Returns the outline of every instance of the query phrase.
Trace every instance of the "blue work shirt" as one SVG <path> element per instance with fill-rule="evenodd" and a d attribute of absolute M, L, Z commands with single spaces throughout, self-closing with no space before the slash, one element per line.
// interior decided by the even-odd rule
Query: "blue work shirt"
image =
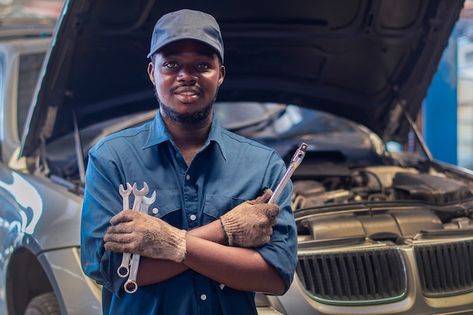
<path fill-rule="evenodd" d="M 122 209 L 122 201 L 118 188 L 120 184 L 135 183 L 141 188 L 146 181 L 150 189 L 149 196 L 154 189 L 157 194 L 156 201 L 149 209 L 149 215 L 156 216 L 179 228 L 189 230 L 210 223 L 245 200 L 253 199 L 260 195 L 265 187 L 275 188 L 285 172 L 285 164 L 274 150 L 221 128 L 214 117 L 207 141 L 188 166 L 170 136 L 158 111 L 154 120 L 135 128 L 128 129 L 107 137 L 92 148 L 89 153 L 81 228 L 81 261 L 84 272 L 103 286 L 102 294 L 103 314 L 140 314 L 256 314 L 254 292 L 239 291 L 226 286 L 222 288 L 219 283 L 192 270 L 188 270 L 161 283 L 140 287 L 135 294 L 124 293 L 123 285 L 126 280 L 117 276 L 117 269 L 121 263 L 123 254 L 104 250 L 103 237 L 110 225 L 109 220 Z M 292 280 L 296 264 L 296 228 L 290 205 L 292 185 L 288 185 L 279 199 L 280 213 L 277 217 L 271 240 L 268 244 L 255 249 L 279 273 L 287 291 Z"/>

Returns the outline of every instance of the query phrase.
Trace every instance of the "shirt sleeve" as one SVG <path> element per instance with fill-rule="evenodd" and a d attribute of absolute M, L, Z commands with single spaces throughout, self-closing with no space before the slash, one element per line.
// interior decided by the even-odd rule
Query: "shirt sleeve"
<path fill-rule="evenodd" d="M 284 283 L 285 289 L 284 293 L 288 290 L 292 281 L 297 262 L 297 231 L 291 207 L 292 183 L 290 181 L 283 191 L 278 201 L 280 208 L 280 212 L 276 219 L 271 240 L 268 244 L 256 249 L 265 260 L 268 263 L 278 272 Z M 269 187 L 274 191 L 277 185 L 282 178 L 286 170 L 285 164 L 276 152 L 273 152 L 265 174 L 263 183 L 264 187 Z"/>
<path fill-rule="evenodd" d="M 120 278 L 117 273 L 117 269 L 121 263 L 122 254 L 120 253 L 105 251 L 104 246 L 103 238 L 110 224 L 110 219 L 121 210 L 122 206 L 121 199 L 118 188 L 120 184 L 120 173 L 112 157 L 112 153 L 108 149 L 105 143 L 100 146 L 95 147 L 89 152 L 89 156 L 87 170 L 81 224 L 81 262 L 83 270 L 86 274 L 107 289 L 117 294 L 119 293 L 126 279 Z"/>

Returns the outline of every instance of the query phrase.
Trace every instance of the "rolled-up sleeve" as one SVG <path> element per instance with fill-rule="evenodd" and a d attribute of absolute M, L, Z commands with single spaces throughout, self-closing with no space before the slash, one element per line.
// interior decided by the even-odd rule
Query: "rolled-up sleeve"
<path fill-rule="evenodd" d="M 118 189 L 120 182 L 120 175 L 115 163 L 111 158 L 111 153 L 105 144 L 95 146 L 89 153 L 89 156 L 86 177 L 86 181 L 81 223 L 81 262 L 83 270 L 86 274 L 107 289 L 117 294 L 125 281 L 117 275 L 117 268 L 121 264 L 122 254 L 106 251 L 104 248 L 103 238 L 110 224 L 110 219 L 121 210 L 122 205 Z"/>
<path fill-rule="evenodd" d="M 291 207 L 292 184 L 290 181 L 283 191 L 278 201 L 280 208 L 280 212 L 276 219 L 276 223 L 273 227 L 273 234 L 269 243 L 257 249 L 261 256 L 277 271 L 284 283 L 285 289 L 285 293 L 289 288 L 293 278 L 297 262 L 297 231 Z M 274 192 L 277 185 L 284 175 L 286 168 L 283 161 L 276 152 L 272 152 L 269 163 L 264 177 L 263 186 L 272 188 Z"/>

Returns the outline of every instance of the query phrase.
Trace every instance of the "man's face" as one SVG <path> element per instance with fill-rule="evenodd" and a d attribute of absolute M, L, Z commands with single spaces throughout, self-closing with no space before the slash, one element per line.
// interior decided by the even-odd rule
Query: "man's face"
<path fill-rule="evenodd" d="M 223 82 L 225 71 L 224 67 L 220 63 L 219 59 L 214 51 L 206 45 L 194 40 L 182 40 L 165 46 L 156 55 L 153 63 L 148 64 L 148 73 L 151 80 L 155 86 L 156 92 L 160 106 L 161 113 L 166 117 L 178 122 L 199 122 L 205 119 L 209 115 L 219 87 Z"/>

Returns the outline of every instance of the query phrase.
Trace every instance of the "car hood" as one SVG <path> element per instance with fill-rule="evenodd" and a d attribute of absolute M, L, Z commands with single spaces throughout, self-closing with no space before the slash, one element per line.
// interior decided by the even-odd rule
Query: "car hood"
<path fill-rule="evenodd" d="M 153 89 L 146 72 L 148 47 L 153 26 L 158 17 L 167 12 L 183 8 L 198 9 L 214 15 L 221 25 L 225 46 L 225 61 L 227 75 L 219 94 L 219 101 L 267 101 L 291 103 L 315 108 L 348 118 L 364 125 L 385 139 L 404 140 L 408 126 L 402 114 L 402 107 L 414 118 L 418 112 L 455 22 L 463 5 L 463 0 L 387 0 L 373 1 L 297 0 L 280 2 L 268 1 L 110 1 L 75 0 L 66 2 L 33 103 L 22 142 L 22 155 L 29 156 L 37 152 L 40 145 L 72 131 L 76 121 L 79 129 L 104 120 L 156 107 Z"/>

